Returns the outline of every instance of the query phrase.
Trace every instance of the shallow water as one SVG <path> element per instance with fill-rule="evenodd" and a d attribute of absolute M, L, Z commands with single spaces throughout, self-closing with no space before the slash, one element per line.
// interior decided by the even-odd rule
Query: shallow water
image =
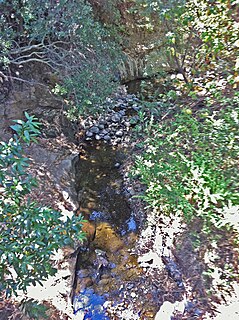
<path fill-rule="evenodd" d="M 77 166 L 77 184 L 76 188 L 78 192 L 78 196 L 80 211 L 87 219 L 97 222 L 98 221 L 108 221 L 117 231 L 128 230 L 128 222 L 132 220 L 131 211 L 126 198 L 124 197 L 123 181 L 119 168 L 126 156 L 126 150 L 116 149 L 109 145 L 103 143 L 100 145 L 87 145 L 84 154 L 80 156 L 80 160 Z"/>
<path fill-rule="evenodd" d="M 127 150 L 116 149 L 106 144 L 86 146 L 85 152 L 80 156 L 80 160 L 77 166 L 77 186 L 79 205 L 79 210 L 95 229 L 94 239 L 84 248 L 83 247 L 78 256 L 76 273 L 77 277 L 75 285 L 74 313 L 83 319 L 109 319 L 103 306 L 109 296 L 115 296 L 116 300 L 119 295 L 119 288 L 123 281 L 131 281 L 141 273 L 141 269 L 138 265 L 136 256 L 129 253 L 130 248 L 134 246 L 136 239 L 137 224 L 124 194 L 123 181 L 119 168 L 127 154 Z"/>

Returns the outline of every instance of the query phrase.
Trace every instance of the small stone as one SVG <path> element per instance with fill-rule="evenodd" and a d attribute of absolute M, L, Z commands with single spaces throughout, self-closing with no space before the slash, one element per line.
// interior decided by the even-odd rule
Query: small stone
<path fill-rule="evenodd" d="M 141 108 L 137 105 L 133 105 L 132 108 L 134 111 L 137 111 Z"/>
<path fill-rule="evenodd" d="M 101 139 L 100 135 L 96 134 L 95 137 L 96 140 L 100 140 Z"/>
<path fill-rule="evenodd" d="M 86 134 L 87 137 L 92 137 L 93 135 L 93 133 L 89 131 L 87 131 Z"/>
<path fill-rule="evenodd" d="M 77 315 L 80 316 L 79 313 L 82 313 L 82 320 L 84 316 L 84 314 L 83 310 L 80 310 L 84 308 L 84 306 L 82 302 L 77 299 L 74 299 L 74 301 L 73 306 L 75 311 L 77 311 Z M 79 319 L 81 319 L 80 317 Z"/>
<path fill-rule="evenodd" d="M 125 109 L 127 108 L 127 104 L 123 103 L 121 103 L 120 105 L 119 103 L 119 108 L 124 109 Z"/>
<path fill-rule="evenodd" d="M 90 119 L 89 121 L 86 121 L 85 124 L 90 127 L 94 124 L 93 123 Z"/>
<path fill-rule="evenodd" d="M 113 122 L 120 122 L 121 117 L 117 114 L 113 115 L 111 119 L 112 119 Z"/>
<path fill-rule="evenodd" d="M 108 130 L 103 129 L 101 132 L 101 134 L 106 135 L 108 134 Z"/>
<path fill-rule="evenodd" d="M 130 122 L 126 122 L 123 124 L 127 127 L 130 127 L 131 126 Z"/>
<path fill-rule="evenodd" d="M 99 129 L 103 130 L 104 128 L 104 124 L 99 124 L 98 127 Z"/>
<path fill-rule="evenodd" d="M 116 138 L 115 141 L 116 144 L 120 144 L 121 142 L 121 138 Z"/>
<path fill-rule="evenodd" d="M 123 131 L 119 130 L 117 131 L 116 131 L 115 135 L 118 137 L 122 137 L 123 135 Z"/>
<path fill-rule="evenodd" d="M 127 290 L 129 290 L 133 288 L 134 286 L 135 285 L 131 283 L 127 285 Z"/>
<path fill-rule="evenodd" d="M 97 134 L 99 133 L 100 129 L 98 127 L 94 126 L 91 128 L 90 127 L 90 132 Z"/>
<path fill-rule="evenodd" d="M 106 310 L 108 306 L 109 307 L 111 304 L 111 302 L 110 301 L 105 301 L 103 305 L 103 306 Z"/>
<path fill-rule="evenodd" d="M 125 114 L 125 110 L 120 110 L 118 113 L 122 116 L 126 115 Z"/>
<path fill-rule="evenodd" d="M 133 103 L 133 101 L 132 97 L 128 97 L 127 102 L 129 103 Z"/>
<path fill-rule="evenodd" d="M 58 134 L 57 133 L 56 131 L 52 130 L 48 130 L 46 134 L 48 136 L 46 137 L 52 138 L 56 138 Z"/>
<path fill-rule="evenodd" d="M 106 141 L 112 140 L 110 139 L 112 138 L 108 135 L 106 135 L 102 138 Z"/>
<path fill-rule="evenodd" d="M 193 315 L 198 317 L 202 315 L 203 314 L 202 310 L 201 310 L 197 308 L 196 310 L 195 310 Z"/>
<path fill-rule="evenodd" d="M 156 319 L 155 316 L 155 312 L 150 310 L 145 311 L 143 314 L 142 313 L 144 319 Z"/>
<path fill-rule="evenodd" d="M 135 298 L 136 297 L 136 293 L 134 292 L 132 292 L 131 295 L 132 298 Z"/>

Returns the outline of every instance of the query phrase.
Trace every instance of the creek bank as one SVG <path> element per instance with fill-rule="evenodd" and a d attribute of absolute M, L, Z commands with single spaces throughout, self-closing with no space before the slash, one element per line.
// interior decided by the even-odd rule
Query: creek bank
<path fill-rule="evenodd" d="M 42 133 L 38 140 L 38 144 L 32 144 L 24 149 L 25 154 L 31 161 L 28 173 L 37 178 L 39 185 L 31 191 L 31 199 L 40 205 L 50 207 L 58 211 L 62 212 L 63 219 L 71 218 L 77 208 L 77 196 L 74 186 L 75 177 L 74 168 L 77 161 L 80 150 L 76 143 L 74 136 L 74 127 L 67 119 L 62 110 L 62 103 L 51 94 L 49 88 L 38 86 L 30 89 L 25 87 L 11 92 L 10 96 L 2 101 L 0 107 L 1 111 L 0 116 L 0 135 L 2 140 L 7 140 L 11 137 L 12 132 L 9 126 L 13 124 L 12 119 L 24 119 L 24 111 L 37 116 L 42 123 Z M 75 248 L 64 248 L 58 252 L 52 262 L 57 271 L 56 276 L 50 276 L 47 281 L 43 281 L 43 286 L 29 287 L 27 294 L 20 293 L 16 299 L 17 305 L 12 304 L 12 308 L 9 307 L 9 313 L 12 317 L 16 316 L 28 318 L 20 310 L 17 304 L 21 306 L 21 302 L 22 298 L 35 299 L 51 308 L 48 313 L 50 319 L 66 319 L 67 315 L 72 316 L 72 306 L 67 296 L 70 295 L 76 259 L 72 254 Z M 0 309 L 0 318 L 6 319 L 4 315 L 4 308 L 1 302 Z M 6 301 L 7 305 L 10 306 L 11 302 Z"/>

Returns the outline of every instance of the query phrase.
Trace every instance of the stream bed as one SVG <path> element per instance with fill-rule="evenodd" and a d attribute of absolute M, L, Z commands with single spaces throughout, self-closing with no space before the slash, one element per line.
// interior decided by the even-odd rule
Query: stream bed
<path fill-rule="evenodd" d="M 88 233 L 88 242 L 81 250 L 78 256 L 75 286 L 74 311 L 78 319 L 122 319 L 122 312 L 126 312 L 125 319 L 152 319 L 158 308 L 156 289 L 143 275 L 143 269 L 138 262 L 138 257 L 134 250 L 137 234 L 138 223 L 129 205 L 124 188 L 123 179 L 119 169 L 127 154 L 128 150 L 102 143 L 87 145 L 85 152 L 81 156 L 78 165 L 78 188 L 79 212 L 83 214 L 86 221 L 86 229 Z M 150 299 L 147 295 L 150 290 Z M 136 302 L 140 294 L 141 298 Z M 93 230 L 90 235 L 89 230 Z M 155 299 L 152 298 L 155 293 Z"/>

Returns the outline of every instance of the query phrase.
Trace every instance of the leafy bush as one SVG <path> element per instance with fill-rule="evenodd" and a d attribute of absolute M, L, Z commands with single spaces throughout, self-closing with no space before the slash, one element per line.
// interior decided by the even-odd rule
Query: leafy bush
<path fill-rule="evenodd" d="M 146 187 L 145 194 L 141 197 L 153 208 L 157 208 L 164 214 L 171 213 L 183 215 L 188 222 L 194 217 L 201 217 L 205 223 L 204 227 L 209 227 L 212 223 L 219 227 L 223 224 L 224 214 L 227 209 L 239 204 L 239 195 L 238 191 L 239 185 L 238 161 L 239 141 L 238 131 L 239 127 L 239 109 L 237 105 L 232 105 L 217 111 L 204 110 L 198 111 L 196 116 L 189 108 L 184 108 L 171 119 L 160 123 L 159 120 L 146 125 L 147 137 L 144 143 L 144 152 L 136 158 L 133 175 L 138 177 Z"/>
<path fill-rule="evenodd" d="M 33 299 L 23 299 L 20 304 L 20 309 L 23 314 L 28 316 L 31 319 L 45 319 L 49 318 L 47 315 L 48 307 L 42 304 L 40 304 L 36 301 Z"/>
<path fill-rule="evenodd" d="M 29 159 L 23 155 L 23 142 L 30 144 L 39 133 L 39 124 L 36 118 L 25 113 L 27 121 L 17 120 L 12 129 L 17 132 L 9 141 L 0 143 L 0 234 L 0 286 L 1 290 L 6 290 L 7 295 L 14 293 L 18 290 L 26 290 L 27 285 L 39 283 L 50 275 L 52 275 L 57 271 L 52 266 L 50 259 L 57 249 L 64 246 L 73 244 L 74 239 L 83 240 L 83 235 L 81 228 L 82 217 L 76 217 L 64 221 L 62 214 L 50 208 L 40 206 L 36 203 L 31 201 L 30 196 L 32 188 L 37 186 L 37 182 L 27 173 L 26 169 L 29 165 Z"/>

